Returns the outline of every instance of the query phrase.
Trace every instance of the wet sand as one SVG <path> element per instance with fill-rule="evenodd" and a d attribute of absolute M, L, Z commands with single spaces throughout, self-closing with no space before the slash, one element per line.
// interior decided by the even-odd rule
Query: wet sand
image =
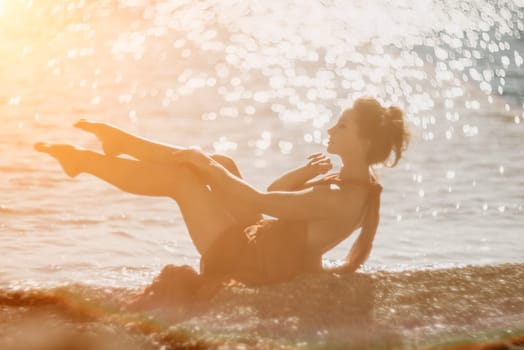
<path fill-rule="evenodd" d="M 233 284 L 224 288 L 209 301 L 176 306 L 139 313 L 124 311 L 120 306 L 138 291 L 129 289 L 109 289 L 76 285 L 47 290 L 0 291 L 0 349 L 17 349 L 205 349 L 209 348 L 232 349 L 281 349 L 384 348 L 524 349 L 524 264 L 506 264 L 494 266 L 475 266 L 460 268 L 395 272 L 375 272 L 340 275 L 327 274 L 301 277 L 289 283 L 254 288 Z"/>

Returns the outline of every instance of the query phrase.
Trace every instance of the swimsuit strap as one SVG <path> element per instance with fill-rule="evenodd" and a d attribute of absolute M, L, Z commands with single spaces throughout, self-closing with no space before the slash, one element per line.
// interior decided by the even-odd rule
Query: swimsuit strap
<path fill-rule="evenodd" d="M 355 179 L 343 180 L 338 179 L 338 174 L 334 173 L 326 176 L 316 181 L 307 184 L 302 188 L 307 188 L 312 187 L 319 184 L 341 184 L 339 183 L 357 185 L 363 187 L 365 187 L 369 189 L 371 193 L 380 193 L 382 190 L 382 186 L 379 184 L 374 176 L 371 176 L 372 180 L 371 182 L 367 182 L 362 180 Z"/>
<path fill-rule="evenodd" d="M 301 187 L 301 189 L 305 189 L 308 188 L 321 184 L 332 183 L 336 183 L 332 181 L 333 177 L 337 175 L 335 174 L 330 174 L 332 175 L 328 175 L 318 180 L 313 181 L 305 184 Z"/>
<path fill-rule="evenodd" d="M 343 183 L 357 185 L 363 187 L 367 187 L 371 189 L 375 189 L 379 188 L 382 189 L 382 186 L 377 182 L 375 178 L 374 179 L 373 177 L 372 182 L 368 182 L 361 180 L 354 179 L 344 180 L 337 180 L 338 182 Z"/>

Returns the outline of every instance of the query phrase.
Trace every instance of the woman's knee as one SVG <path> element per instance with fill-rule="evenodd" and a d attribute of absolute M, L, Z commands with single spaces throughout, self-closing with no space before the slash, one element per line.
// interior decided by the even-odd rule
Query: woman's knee
<path fill-rule="evenodd" d="M 220 164 L 230 172 L 235 175 L 239 177 L 241 177 L 239 170 L 235 162 L 231 157 L 221 154 L 213 154 L 212 156 L 211 154 L 211 158 L 218 162 Z"/>
<path fill-rule="evenodd" d="M 196 169 L 189 165 L 182 164 L 175 167 L 171 167 L 164 175 L 168 183 L 167 187 L 169 188 L 169 195 L 173 197 L 178 197 L 178 196 L 188 192 L 194 192 L 196 187 L 200 188 L 204 188 L 207 184 L 205 177 L 196 170 Z"/>

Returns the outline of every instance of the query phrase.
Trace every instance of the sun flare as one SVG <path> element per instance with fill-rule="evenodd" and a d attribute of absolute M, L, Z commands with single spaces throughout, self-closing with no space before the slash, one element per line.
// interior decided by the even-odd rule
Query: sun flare
<path fill-rule="evenodd" d="M 7 25 L 11 27 L 17 25 L 18 25 L 19 20 L 24 18 L 27 14 L 34 10 L 35 5 L 33 0 L 0 0 L 0 16 L 1 20 L 0 26 L 5 26 Z"/>

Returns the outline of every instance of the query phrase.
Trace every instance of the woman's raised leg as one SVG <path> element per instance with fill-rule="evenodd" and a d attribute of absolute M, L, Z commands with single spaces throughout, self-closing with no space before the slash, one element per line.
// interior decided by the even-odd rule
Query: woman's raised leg
<path fill-rule="evenodd" d="M 52 145 L 39 143 L 34 146 L 38 151 L 47 153 L 58 160 L 66 173 L 70 176 L 75 176 L 81 173 L 89 173 L 105 181 L 126 192 L 140 195 L 153 196 L 166 196 L 174 199 L 178 204 L 193 242 L 199 253 L 203 254 L 214 240 L 224 231 L 239 223 L 227 209 L 233 200 L 227 198 L 222 198 L 211 191 L 202 177 L 187 165 L 180 164 L 174 165 L 160 164 L 108 156 L 69 145 Z"/>
<path fill-rule="evenodd" d="M 99 139 L 102 144 L 105 154 L 112 156 L 116 156 L 122 154 L 126 154 L 143 161 L 155 163 L 171 163 L 173 152 L 183 149 L 182 147 L 156 142 L 134 135 L 112 125 L 105 123 L 94 122 L 86 120 L 79 120 L 74 126 L 80 129 L 92 133 Z M 243 225 L 255 222 L 262 218 L 261 214 L 253 210 L 243 203 L 231 201 L 229 195 L 219 188 L 212 188 L 213 193 L 217 196 L 222 205 L 234 216 L 236 221 Z M 241 178 L 241 175 L 234 161 L 230 158 L 219 154 L 210 156 L 214 159 L 234 175 Z"/>
<path fill-rule="evenodd" d="M 90 121 L 83 119 L 74 124 L 75 127 L 94 134 L 101 142 L 105 154 L 111 156 L 117 156 L 122 154 L 126 154 L 140 160 L 157 163 L 169 163 L 172 158 L 171 156 L 173 152 L 183 149 L 182 147 L 157 142 L 140 137 L 127 132 L 110 124 Z"/>

